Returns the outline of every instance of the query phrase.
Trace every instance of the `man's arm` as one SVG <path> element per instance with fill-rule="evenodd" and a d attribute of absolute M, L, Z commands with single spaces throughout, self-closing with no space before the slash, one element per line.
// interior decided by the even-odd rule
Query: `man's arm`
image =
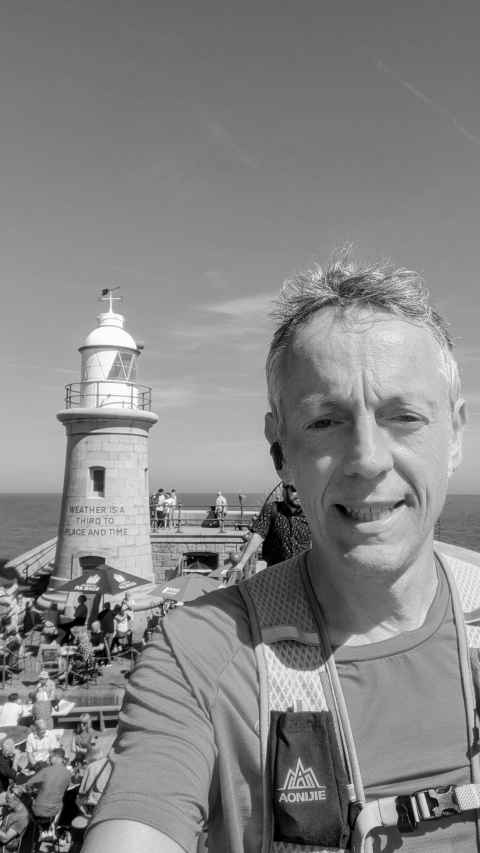
<path fill-rule="evenodd" d="M 167 835 L 152 827 L 139 822 L 128 820 L 108 820 L 94 826 L 87 836 L 81 853 L 105 853 L 105 851 L 115 850 L 115 853 L 132 853 L 132 850 L 140 850 L 144 853 L 185 853 L 184 849 Z"/>
<path fill-rule="evenodd" d="M 0 830 L 0 843 L 6 844 L 20 834 L 19 833 L 14 825 L 5 830 L 6 831 Z"/>
<path fill-rule="evenodd" d="M 247 543 L 241 556 L 234 569 L 243 571 L 246 564 L 250 558 L 258 549 L 265 539 L 258 532 L 254 532 Z"/>

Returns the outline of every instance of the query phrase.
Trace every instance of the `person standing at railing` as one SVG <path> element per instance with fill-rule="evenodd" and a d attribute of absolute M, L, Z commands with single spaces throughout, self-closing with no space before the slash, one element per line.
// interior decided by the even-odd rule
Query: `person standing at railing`
<path fill-rule="evenodd" d="M 215 512 L 218 519 L 222 521 L 225 517 L 227 510 L 227 500 L 220 490 L 218 491 L 215 503 Z"/>
<path fill-rule="evenodd" d="M 165 526 L 165 504 L 166 496 L 162 487 L 157 490 L 156 507 L 156 524 L 157 528 Z"/>
<path fill-rule="evenodd" d="M 297 554 L 310 549 L 311 545 L 311 535 L 308 522 L 303 512 L 298 494 L 294 486 L 283 484 L 282 489 L 282 500 L 266 502 L 263 506 L 258 516 L 252 523 L 250 527 L 251 535 L 235 568 L 237 575 L 242 576 L 249 560 L 258 550 L 262 545 L 262 558 L 267 566 L 274 565 L 290 558 Z M 255 573 L 254 569 L 251 574 Z"/>
<path fill-rule="evenodd" d="M 164 526 L 169 529 L 172 525 L 173 514 L 175 503 L 174 499 L 172 497 L 170 492 L 166 492 L 166 495 L 164 503 Z"/>

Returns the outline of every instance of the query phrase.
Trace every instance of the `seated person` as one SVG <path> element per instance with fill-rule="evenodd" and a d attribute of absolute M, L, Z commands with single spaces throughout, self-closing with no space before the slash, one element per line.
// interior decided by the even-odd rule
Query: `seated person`
<path fill-rule="evenodd" d="M 85 626 L 88 616 L 88 609 L 86 603 L 87 599 L 84 594 L 78 596 L 77 605 L 74 612 L 74 616 L 73 620 L 61 624 L 61 626 L 65 632 L 65 633 L 61 641 L 61 645 L 67 644 L 73 642 L 74 637 L 72 633 L 72 627 Z"/>
<path fill-rule="evenodd" d="M 74 760 L 78 763 L 82 763 L 87 760 L 92 747 L 93 742 L 96 736 L 95 732 L 92 725 L 92 720 L 90 714 L 86 713 L 81 715 L 78 728 L 74 738 L 74 747 L 75 753 Z"/>
<path fill-rule="evenodd" d="M 90 638 L 96 659 L 104 661 L 109 658 L 108 657 L 107 649 L 103 632 L 101 628 L 100 621 L 97 620 L 92 622 L 90 630 Z"/>
<path fill-rule="evenodd" d="M 25 768 L 28 760 L 25 752 L 16 747 L 12 738 L 5 738 L 1 745 L 1 754 L 15 774 L 21 774 Z"/>
<path fill-rule="evenodd" d="M 41 626 L 42 620 L 41 612 L 36 608 L 32 599 L 26 599 L 22 631 L 24 636 L 28 635 L 33 630 Z"/>
<path fill-rule="evenodd" d="M 24 786 L 25 789 L 35 791 L 33 802 L 31 808 L 34 816 L 42 822 L 50 822 L 62 809 L 64 795 L 70 782 L 71 774 L 65 765 L 65 751 L 58 747 L 51 752 L 51 763 L 41 769 L 28 779 Z"/>
<path fill-rule="evenodd" d="M 58 739 L 53 730 L 48 729 L 44 719 L 37 718 L 34 725 L 34 730 L 29 733 L 26 740 L 26 751 L 29 768 L 36 771 L 48 765 L 53 751 L 59 747 Z"/>
<path fill-rule="evenodd" d="M 201 523 L 201 527 L 211 528 L 220 526 L 220 523 L 214 505 L 211 505 L 208 511 L 206 516 Z"/>
<path fill-rule="evenodd" d="M 8 655 L 5 660 L 5 662 L 9 669 L 15 672 L 20 672 L 20 658 L 23 648 L 23 642 L 17 628 L 11 625 L 7 630 L 5 639 L 4 646 L 8 651 Z"/>
<path fill-rule="evenodd" d="M 27 809 L 15 791 L 9 790 L 6 795 L 6 814 L 2 821 L 0 828 L 0 843 L 3 844 L 6 851 L 14 851 L 18 849 L 20 837 L 25 831 L 30 821 L 30 817 Z"/>
<path fill-rule="evenodd" d="M 87 678 L 89 674 L 95 670 L 95 654 L 93 646 L 91 642 L 88 630 L 85 628 L 81 628 L 77 636 L 76 643 L 76 652 L 72 660 L 69 675 L 69 681 L 73 682 Z"/>
<path fill-rule="evenodd" d="M 101 743 L 97 742 L 92 746 L 90 753 L 90 759 L 85 770 L 78 792 L 77 799 L 77 805 L 81 812 L 90 817 L 101 796 L 110 776 L 112 767 L 109 759 L 103 753 L 103 749 Z"/>

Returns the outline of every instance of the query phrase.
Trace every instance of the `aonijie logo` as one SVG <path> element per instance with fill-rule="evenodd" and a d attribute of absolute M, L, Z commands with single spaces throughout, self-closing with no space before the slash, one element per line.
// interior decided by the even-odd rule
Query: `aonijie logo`
<path fill-rule="evenodd" d="M 301 760 L 299 756 L 295 769 L 290 769 L 286 775 L 283 787 L 279 788 L 280 793 L 278 802 L 298 803 L 320 801 L 326 799 L 326 786 L 320 785 L 317 779 L 313 768 L 304 768 Z"/>

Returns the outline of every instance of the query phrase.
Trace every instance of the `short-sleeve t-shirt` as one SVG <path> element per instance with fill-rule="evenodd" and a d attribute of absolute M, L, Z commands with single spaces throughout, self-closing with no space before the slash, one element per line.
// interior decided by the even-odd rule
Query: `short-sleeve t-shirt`
<path fill-rule="evenodd" d="M 208 824 L 210 850 L 234 853 L 258 853 L 262 845 L 262 794 L 259 734 L 258 676 L 246 609 L 236 586 L 214 592 L 166 617 L 162 623 L 163 635 L 147 646 L 131 678 L 121 715 L 117 744 L 112 756 L 114 771 L 92 823 L 125 817 L 156 827 L 190 852 L 200 831 Z M 369 798 L 388 793 L 412 793 L 430 784 L 435 786 L 469 781 L 466 722 L 458 664 L 458 653 L 448 589 L 442 579 L 423 627 L 395 641 L 335 651 Z M 477 847 L 472 812 L 453 820 L 424 824 L 411 840 L 394 830 L 379 835 L 376 853 L 389 853 L 401 849 L 410 853 L 472 853 Z"/>
<path fill-rule="evenodd" d="M 250 528 L 253 533 L 258 533 L 263 539 L 262 556 L 269 566 L 282 562 L 301 552 L 308 550 L 311 546 L 311 535 L 308 522 L 302 510 L 293 511 L 285 501 L 275 501 L 264 504 L 258 516 L 252 523 Z"/>

